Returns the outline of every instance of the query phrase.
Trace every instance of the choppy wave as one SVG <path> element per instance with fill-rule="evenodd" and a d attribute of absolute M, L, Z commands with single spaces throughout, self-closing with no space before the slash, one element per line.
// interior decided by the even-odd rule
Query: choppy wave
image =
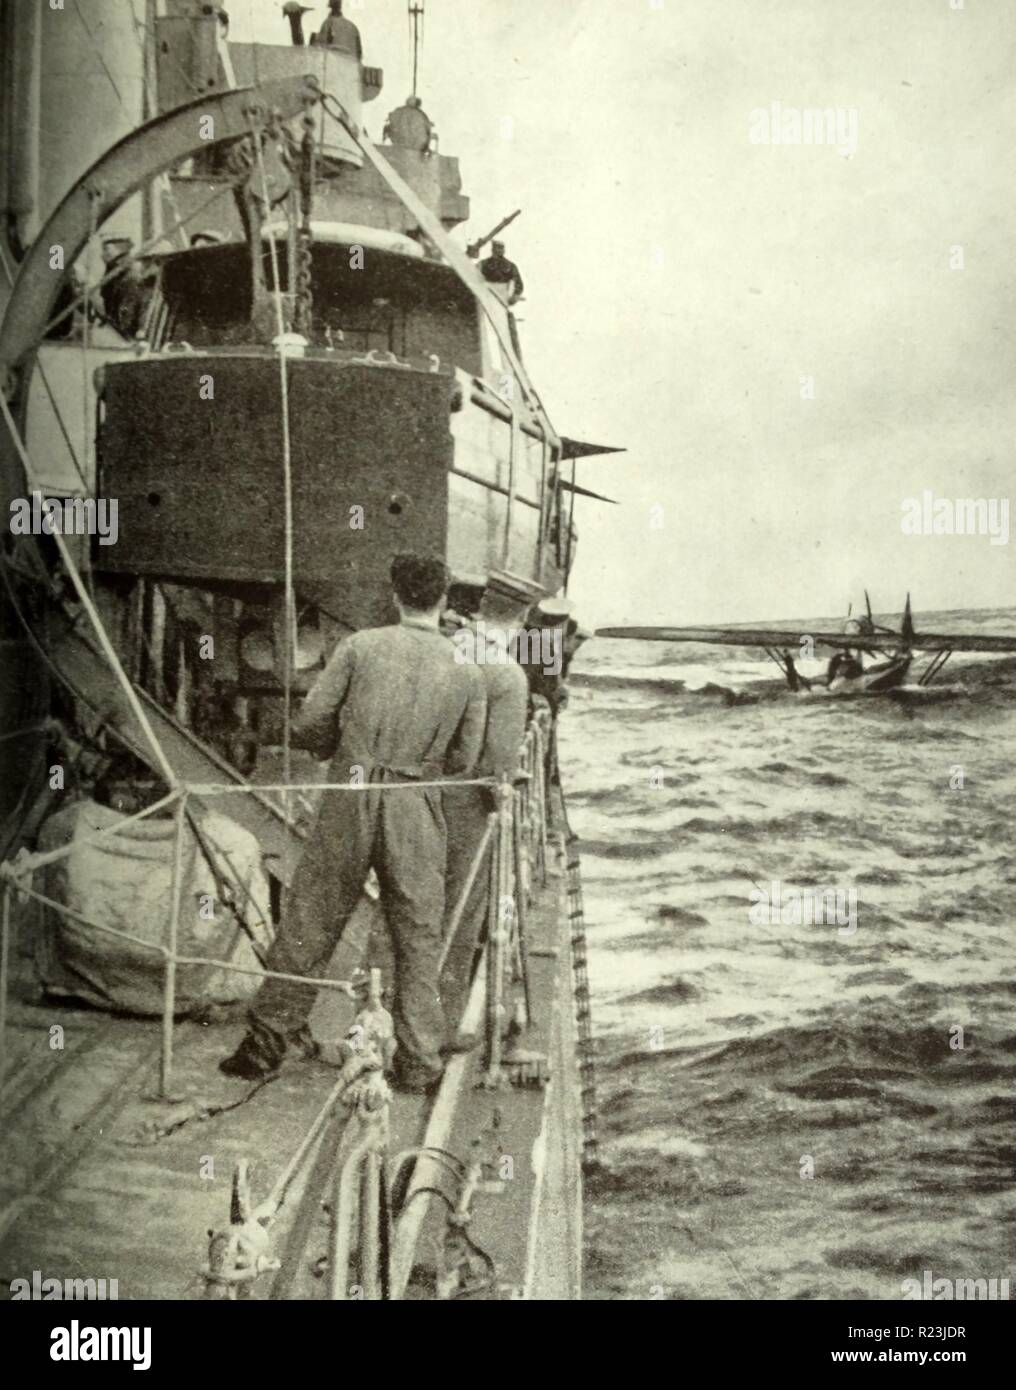
<path fill-rule="evenodd" d="M 1012 907 L 1016 870 L 1016 661 L 952 659 L 948 684 L 890 699 L 802 702 L 786 694 L 751 653 L 595 641 L 579 657 L 561 741 L 571 819 L 581 837 L 601 1092 L 601 1165 L 588 1184 L 588 1296 L 697 1298 L 900 1298 L 900 1282 L 927 1269 L 952 1278 L 1012 1277 L 1012 1174 L 1016 1157 L 1016 941 Z M 752 893 L 776 883 L 793 889 L 853 891 L 857 928 L 751 919 Z M 931 615 L 918 626 L 1016 632 L 1016 609 L 991 614 Z"/>

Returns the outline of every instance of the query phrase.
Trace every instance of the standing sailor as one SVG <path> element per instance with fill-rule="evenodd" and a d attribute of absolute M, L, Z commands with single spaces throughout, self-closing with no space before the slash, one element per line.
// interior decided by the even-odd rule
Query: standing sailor
<path fill-rule="evenodd" d="M 329 0 L 329 16 L 312 40 L 316 44 L 339 49 L 352 54 L 358 59 L 362 59 L 362 44 L 359 30 L 355 24 L 342 16 L 342 0 Z"/>
<path fill-rule="evenodd" d="M 487 628 L 474 612 L 472 622 L 451 637 L 460 659 L 476 662 L 486 688 L 486 723 L 476 776 L 500 781 L 518 774 L 521 746 L 525 735 L 528 701 L 528 683 L 524 672 L 508 652 L 506 641 L 495 648 L 486 642 Z M 448 831 L 446 908 L 449 919 L 455 911 L 486 830 L 488 815 L 495 809 L 496 799 L 486 787 L 452 787 L 444 792 L 444 808 Z M 488 845 L 465 904 L 453 942 L 449 946 L 442 982 L 442 998 L 452 1027 L 457 1027 L 471 982 L 473 960 L 487 910 L 490 851 Z M 476 650 L 478 644 L 484 644 L 483 652 Z"/>
<path fill-rule="evenodd" d="M 395 1080 L 404 1090 L 425 1091 L 441 1076 L 447 1037 L 437 983 L 445 905 L 446 830 L 439 789 L 412 789 L 404 784 L 470 774 L 480 753 L 485 723 L 485 700 L 479 671 L 460 662 L 437 626 L 450 579 L 443 560 L 403 553 L 392 562 L 391 577 L 399 624 L 356 632 L 339 643 L 292 725 L 292 742 L 332 761 L 328 781 L 379 789 L 326 792 L 286 903 L 283 920 L 265 965 L 282 974 L 321 976 L 362 892 L 369 868 L 375 868 L 395 960 L 393 1016 L 398 1047 Z M 312 987 L 272 978 L 264 983 L 251 1011 L 249 1030 L 236 1052 L 219 1065 L 227 1075 L 255 1078 L 278 1069 L 290 1040 L 307 1053 L 315 1048 L 306 1024 L 316 994 Z"/>
<path fill-rule="evenodd" d="M 480 262 L 480 271 L 486 281 L 506 304 L 513 305 L 520 299 L 524 291 L 524 284 L 517 265 L 505 256 L 505 244 L 500 241 L 493 241 L 491 247 L 491 254 Z"/>
<path fill-rule="evenodd" d="M 571 617 L 572 606 L 568 598 L 544 598 L 531 610 L 528 620 L 529 625 L 516 640 L 515 651 L 528 682 L 531 707 L 535 711 L 542 707 L 549 707 L 552 723 L 544 757 L 545 774 L 548 786 L 559 782 L 557 763 L 557 718 L 569 699 L 566 678 L 573 657 L 586 636 Z"/>
<path fill-rule="evenodd" d="M 581 638 L 569 649 L 568 633 L 571 626 L 574 641 L 579 629 L 571 618 L 572 605 L 567 598 L 545 598 L 531 609 L 524 632 L 516 640 L 517 658 L 526 676 L 532 698 L 545 700 L 555 718 L 567 701 L 565 678 L 574 652 L 581 643 Z"/>

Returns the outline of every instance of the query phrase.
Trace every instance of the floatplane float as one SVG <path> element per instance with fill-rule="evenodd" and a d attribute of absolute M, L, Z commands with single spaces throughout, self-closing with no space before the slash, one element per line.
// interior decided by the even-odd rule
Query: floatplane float
<path fill-rule="evenodd" d="M 613 627 L 596 630 L 596 637 L 649 641 L 688 642 L 763 649 L 781 670 L 791 691 L 804 695 L 848 696 L 886 693 L 900 688 L 906 681 L 916 653 L 931 653 L 931 659 L 917 681 L 924 688 L 940 673 L 953 652 L 1016 654 L 1016 637 L 975 634 L 918 634 L 914 627 L 909 593 L 898 631 L 874 622 L 869 595 L 865 590 L 866 614 L 854 619 L 849 612 L 842 633 L 808 631 L 804 629 L 767 629 L 740 627 Z M 796 659 L 813 657 L 817 648 L 834 650 L 824 675 L 806 678 L 797 668 Z M 864 665 L 867 657 L 875 664 Z"/>

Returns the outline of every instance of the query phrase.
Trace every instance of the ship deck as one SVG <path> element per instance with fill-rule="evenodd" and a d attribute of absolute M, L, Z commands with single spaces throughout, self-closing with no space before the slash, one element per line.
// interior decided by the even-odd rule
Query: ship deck
<path fill-rule="evenodd" d="M 6 1294 L 14 1278 L 116 1279 L 121 1299 L 201 1298 L 209 1229 L 228 1227 L 233 1164 L 247 1158 L 254 1204 L 263 1199 L 319 1112 L 336 1080 L 336 1068 L 324 1061 L 289 1061 L 276 1078 L 255 1088 L 220 1076 L 216 1064 L 236 1044 L 244 1023 L 177 1022 L 171 1098 L 158 1098 L 160 1020 L 115 1016 L 38 997 L 29 957 L 17 954 L 8 1015 L 6 1064 L 0 1084 L 3 1162 L 0 1172 L 0 1281 Z M 483 1048 L 452 1059 L 435 1098 L 393 1095 L 389 1157 L 424 1144 L 451 1151 L 466 1163 L 481 1156 L 487 1177 L 471 1203 L 470 1239 L 495 1260 L 495 1286 L 459 1296 L 569 1298 L 579 1297 L 581 1232 L 580 1147 L 570 945 L 562 863 L 559 855 L 549 864 L 547 884 L 535 892 L 528 924 L 532 1022 L 520 1045 L 548 1057 L 550 1080 L 546 1087 L 482 1087 Z M 318 1262 L 329 1246 L 329 1221 L 321 1205 L 342 1125 L 328 1126 L 315 1156 L 296 1176 L 272 1230 L 272 1247 L 283 1268 L 255 1281 L 252 1298 L 328 1298 Z M 442 1203 L 423 1193 L 409 1201 L 394 1228 L 394 1296 L 434 1298 L 445 1226 Z M 352 1002 L 322 990 L 312 1018 L 315 1034 L 325 1043 L 343 1036 L 352 1019 Z M 462 1024 L 483 1026 L 485 979 L 480 965 Z M 348 931 L 331 964 L 332 978 L 343 978 L 359 935 Z M 441 1179 L 431 1159 L 420 1158 L 408 1192 Z M 51 1047 L 55 1025 L 62 1029 L 62 1047 Z"/>

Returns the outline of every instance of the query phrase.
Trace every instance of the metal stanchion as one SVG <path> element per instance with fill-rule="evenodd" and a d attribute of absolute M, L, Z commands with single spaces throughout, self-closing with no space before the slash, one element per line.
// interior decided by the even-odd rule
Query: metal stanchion
<path fill-rule="evenodd" d="M 390 1064 L 395 1044 L 392 1017 L 381 1006 L 381 972 L 372 969 L 369 994 L 346 1038 L 347 1057 L 335 1086 L 264 1202 L 254 1209 L 248 1199 L 242 1211 L 234 1200 L 229 1228 L 209 1233 L 209 1258 L 199 1273 L 205 1279 L 205 1297 L 249 1297 L 252 1282 L 262 1272 L 279 1270 L 283 1265 L 272 1253 L 269 1236 L 294 1177 L 304 1165 L 340 1102 L 353 1112 L 334 1153 L 326 1154 L 327 1166 L 321 1177 L 333 1190 L 328 1280 L 330 1299 L 347 1302 L 360 1296 L 375 1302 L 388 1298 L 391 1281 L 388 1263 L 390 1255 L 389 1210 L 384 1185 L 384 1167 L 389 1145 L 391 1093 L 383 1072 Z M 351 1270 L 357 1245 L 354 1233 L 358 1233 L 359 1252 L 357 1277 L 359 1293 L 351 1288 Z M 284 1277 L 290 1288 L 297 1274 L 291 1256 Z"/>
<path fill-rule="evenodd" d="M 176 974 L 180 911 L 183 887 L 184 838 L 186 831 L 186 799 L 186 793 L 175 806 L 175 839 L 173 873 L 164 983 L 160 1080 L 160 1097 L 169 1100 L 172 1076 L 174 1033 L 174 1020 L 176 1000 Z"/>
<path fill-rule="evenodd" d="M 364 1163 L 360 1208 L 360 1224 L 361 1278 L 365 1301 L 381 1301 L 380 1256 L 379 1223 L 382 1218 L 381 1195 L 381 1178 L 382 1156 L 375 1147 L 367 1153 Z"/>
<path fill-rule="evenodd" d="M 510 782 L 504 781 L 498 790 L 497 833 L 493 858 L 492 881 L 493 888 L 490 918 L 491 927 L 488 944 L 488 1062 L 484 1085 L 493 1088 L 500 1084 L 506 1014 L 505 991 L 506 964 L 511 935 L 511 923 L 515 908 L 513 889 L 513 792 Z"/>
<path fill-rule="evenodd" d="M 371 1150 L 372 1136 L 366 1132 L 351 1150 L 339 1169 L 335 1190 L 330 1267 L 330 1300 L 335 1301 L 348 1301 L 350 1297 L 349 1273 L 353 1247 L 354 1207 L 357 1197 L 358 1181 L 360 1186 L 361 1229 L 363 1221 L 362 1167 Z"/>
<path fill-rule="evenodd" d="M 466 906 L 481 868 L 484 857 L 496 833 L 497 815 L 494 811 L 487 817 L 487 823 L 483 837 L 478 847 L 447 928 L 438 965 L 438 977 L 442 974 L 450 951 L 459 929 Z"/>
<path fill-rule="evenodd" d="M 359 1233 L 359 1284 L 363 1299 L 376 1302 L 386 1298 L 390 1280 L 387 1265 L 382 1272 L 380 1224 L 387 1219 L 387 1204 L 382 1202 L 383 1168 L 389 1144 L 391 1094 L 383 1072 L 392 1047 L 393 1027 L 391 1017 L 381 1007 L 381 971 L 371 970 L 370 990 L 366 1008 L 357 1016 L 361 1030 L 357 1061 L 361 1072 L 345 1097 L 353 1112 L 350 1126 L 340 1143 L 333 1212 L 330 1271 L 330 1298 L 336 1301 L 350 1301 L 350 1265 L 352 1256 L 354 1223 Z"/>
<path fill-rule="evenodd" d="M 515 924 L 515 967 L 522 980 L 523 987 L 526 1025 L 531 1024 L 533 1020 L 527 950 L 527 924 L 529 905 L 529 870 L 527 848 L 524 838 L 525 831 L 521 816 L 516 814 L 513 827 L 512 841 L 515 888 L 514 908 Z"/>
<path fill-rule="evenodd" d="M 534 745 L 533 750 L 533 781 L 537 813 L 538 862 L 542 887 L 547 885 L 548 848 L 547 795 L 543 732 L 542 725 L 536 721 L 533 726 Z"/>

